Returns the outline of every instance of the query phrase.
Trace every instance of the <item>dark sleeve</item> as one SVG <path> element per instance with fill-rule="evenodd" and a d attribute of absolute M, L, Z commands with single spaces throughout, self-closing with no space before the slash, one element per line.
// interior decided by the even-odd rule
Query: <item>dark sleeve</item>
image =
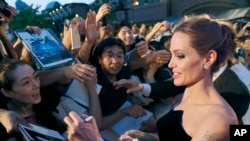
<path fill-rule="evenodd" d="M 233 109 L 235 112 L 239 120 L 240 119 L 246 114 L 246 113 L 249 107 L 250 97 L 250 96 L 246 90 L 246 94 L 238 94 L 231 92 L 225 92 L 221 93 L 221 95 L 229 104 Z"/>
<path fill-rule="evenodd" d="M 157 98 L 166 98 L 175 96 L 184 92 L 185 88 L 186 87 L 181 87 L 175 86 L 172 80 L 173 79 L 169 79 L 163 82 L 156 83 L 152 83 L 150 84 L 151 88 L 151 90 L 150 97 L 154 99 Z"/>
<path fill-rule="evenodd" d="M 158 82 L 162 82 L 166 80 L 171 78 L 172 76 L 172 75 L 171 71 L 167 68 L 164 68 L 162 67 L 158 69 L 155 74 L 154 77 L 157 83 Z"/>
<path fill-rule="evenodd" d="M 60 132 L 61 133 L 65 131 L 65 126 L 61 126 L 58 122 L 56 118 L 52 115 L 52 111 L 54 111 L 59 103 L 60 102 L 61 90 L 60 91 L 57 85 L 48 85 L 50 86 L 42 87 L 41 90 L 41 97 L 42 99 L 40 103 L 35 105 L 34 108 L 36 115 L 36 123 L 46 127 Z"/>
<path fill-rule="evenodd" d="M 233 109 L 235 112 L 239 120 L 240 119 L 241 119 L 247 111 L 249 106 L 250 99 L 250 95 L 247 87 L 238 77 L 231 69 L 226 69 L 225 72 L 222 73 L 220 77 L 217 78 L 217 80 L 215 80 L 214 85 L 216 89 L 221 95 L 228 103 Z"/>

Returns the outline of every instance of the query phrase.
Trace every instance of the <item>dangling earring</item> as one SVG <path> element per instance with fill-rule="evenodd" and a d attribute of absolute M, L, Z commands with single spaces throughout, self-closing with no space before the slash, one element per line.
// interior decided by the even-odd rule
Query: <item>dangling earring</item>
<path fill-rule="evenodd" d="M 205 64 L 204 67 L 205 70 L 208 70 L 209 69 L 209 65 L 207 64 Z"/>

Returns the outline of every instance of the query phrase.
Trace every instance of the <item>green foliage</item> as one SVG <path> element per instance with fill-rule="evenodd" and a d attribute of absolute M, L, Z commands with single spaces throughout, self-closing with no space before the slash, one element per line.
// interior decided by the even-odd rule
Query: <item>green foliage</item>
<path fill-rule="evenodd" d="M 33 8 L 32 5 L 28 8 L 24 9 L 20 11 L 19 12 L 15 17 L 13 21 L 11 21 L 9 25 L 11 30 L 21 29 L 25 28 L 28 25 L 37 26 L 41 28 L 52 28 L 53 30 L 53 26 L 52 21 L 49 17 L 48 13 L 39 13 L 39 11 L 38 11 L 40 7 Z"/>

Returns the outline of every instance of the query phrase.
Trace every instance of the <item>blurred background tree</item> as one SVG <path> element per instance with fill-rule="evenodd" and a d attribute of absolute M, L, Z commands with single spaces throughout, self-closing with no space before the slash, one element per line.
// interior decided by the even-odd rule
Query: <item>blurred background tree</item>
<path fill-rule="evenodd" d="M 49 17 L 48 13 L 40 13 L 39 10 L 40 7 L 37 7 L 33 8 L 33 5 L 32 5 L 27 8 L 20 10 L 13 20 L 9 24 L 10 29 L 14 30 L 18 29 L 22 29 L 26 27 L 28 25 L 37 26 L 41 28 L 50 28 L 54 29 L 54 25 L 53 27 L 52 21 Z"/>
<path fill-rule="evenodd" d="M 50 28 L 59 36 L 62 31 L 63 24 L 65 19 L 73 19 L 71 18 L 75 17 L 75 13 L 72 13 L 68 15 L 62 19 L 60 19 L 53 21 L 50 16 L 49 13 L 56 9 L 60 9 L 61 5 L 57 2 L 58 3 L 52 3 L 48 6 L 51 6 L 45 10 L 47 11 L 44 11 L 40 12 L 40 6 L 38 6 L 34 8 L 33 5 L 27 6 L 25 8 L 21 8 L 18 10 L 18 14 L 15 16 L 14 20 L 9 23 L 9 26 L 11 30 L 23 29 L 28 25 L 33 26 L 37 26 L 41 28 Z M 108 24 L 114 24 L 114 21 L 116 21 L 116 18 L 115 9 L 113 9 L 110 14 L 107 15 L 106 18 Z M 90 9 L 91 9 L 97 12 L 100 7 L 102 4 L 93 2 L 90 6 L 89 4 Z"/>

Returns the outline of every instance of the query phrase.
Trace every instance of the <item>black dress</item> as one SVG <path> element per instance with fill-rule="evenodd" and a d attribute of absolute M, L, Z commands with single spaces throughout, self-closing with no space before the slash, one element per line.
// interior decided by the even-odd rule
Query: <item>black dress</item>
<path fill-rule="evenodd" d="M 157 128 L 160 141 L 191 141 L 192 138 L 186 133 L 182 126 L 182 119 L 183 111 L 179 110 L 175 110 L 171 109 L 170 111 L 161 118 L 158 120 L 157 124 Z"/>

